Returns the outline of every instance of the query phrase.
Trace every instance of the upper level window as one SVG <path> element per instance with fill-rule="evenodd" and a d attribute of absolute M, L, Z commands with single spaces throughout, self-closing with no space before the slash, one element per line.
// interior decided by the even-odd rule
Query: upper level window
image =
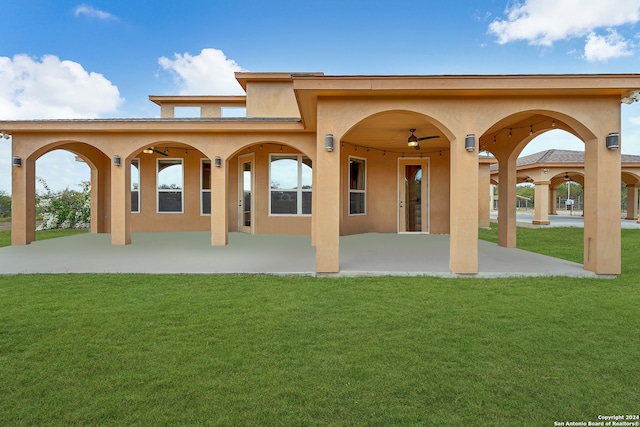
<path fill-rule="evenodd" d="M 183 163 L 182 159 L 157 159 L 157 211 L 160 213 L 183 213 Z"/>
<path fill-rule="evenodd" d="M 349 215 L 362 215 L 366 214 L 366 161 L 367 160 L 353 157 L 349 157 Z"/>
<path fill-rule="evenodd" d="M 246 117 L 246 107 L 221 107 L 221 117 Z"/>
<path fill-rule="evenodd" d="M 299 155 L 272 155 L 270 163 L 270 213 L 273 215 L 311 215 L 312 188 L 312 166 L 310 157 Z"/>
<path fill-rule="evenodd" d="M 131 179 L 130 177 L 131 185 L 131 213 L 140 213 L 140 182 L 139 159 L 133 159 L 131 162 Z"/>
<path fill-rule="evenodd" d="M 206 215 L 211 215 L 211 161 L 207 159 L 202 159 L 201 164 L 201 214 Z"/>
<path fill-rule="evenodd" d="M 201 117 L 201 107 L 197 106 L 174 106 L 174 118 L 197 118 Z"/>

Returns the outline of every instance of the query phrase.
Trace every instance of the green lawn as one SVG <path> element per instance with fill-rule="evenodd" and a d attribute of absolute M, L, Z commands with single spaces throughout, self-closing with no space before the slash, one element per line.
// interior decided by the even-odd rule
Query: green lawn
<path fill-rule="evenodd" d="M 62 237 L 78 234 L 86 233 L 88 230 L 70 230 L 54 230 L 36 231 L 36 240 L 44 240 L 53 238 Z M 9 246 L 11 243 L 11 234 L 10 230 L 2 230 L 0 233 L 0 247 Z"/>
<path fill-rule="evenodd" d="M 528 279 L 354 278 L 338 279 L 263 276 L 133 275 L 47 275 L 0 277 L 0 425 L 146 425 L 160 426 L 191 425 L 253 426 L 278 425 L 504 425 L 553 426 L 555 421 L 597 421 L 597 415 L 638 414 L 640 398 L 640 285 L 640 230 L 623 230 L 623 274 L 616 280 L 552 278 Z M 582 229 L 518 230 L 518 242 L 560 254 L 568 243 L 582 240 Z M 483 231 L 483 238 L 493 239 L 494 231 Z"/>

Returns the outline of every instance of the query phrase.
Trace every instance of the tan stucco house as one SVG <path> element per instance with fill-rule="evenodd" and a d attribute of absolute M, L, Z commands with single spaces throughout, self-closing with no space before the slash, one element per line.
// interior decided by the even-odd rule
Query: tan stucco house
<path fill-rule="evenodd" d="M 161 119 L 132 119 L 0 121 L 0 131 L 12 134 L 14 164 L 12 176 L 12 245 L 28 244 L 35 238 L 35 160 L 53 149 L 66 149 L 83 159 L 91 168 L 92 200 L 91 232 L 111 234 L 112 245 L 136 244 L 131 232 L 210 230 L 212 245 L 227 245 L 229 232 L 310 235 L 316 250 L 316 272 L 323 273 L 339 272 L 339 236 L 371 232 L 445 234 L 450 236 L 450 270 L 461 275 L 478 273 L 478 226 L 487 207 L 479 206 L 490 179 L 489 162 L 479 158 L 478 151 L 490 151 L 499 164 L 499 189 L 502 201 L 499 214 L 499 245 L 515 248 L 516 158 L 533 137 L 552 129 L 565 129 L 585 142 L 584 180 L 585 192 L 584 269 L 600 274 L 619 274 L 621 269 L 619 215 L 621 159 L 620 102 L 635 99 L 640 86 L 640 75 L 401 76 L 326 76 L 321 73 L 241 73 L 236 75 L 247 96 L 153 96 L 149 98 L 161 107 Z M 175 112 L 182 107 L 198 107 L 199 118 L 175 118 Z M 225 108 L 246 107 L 246 117 L 224 117 Z"/>

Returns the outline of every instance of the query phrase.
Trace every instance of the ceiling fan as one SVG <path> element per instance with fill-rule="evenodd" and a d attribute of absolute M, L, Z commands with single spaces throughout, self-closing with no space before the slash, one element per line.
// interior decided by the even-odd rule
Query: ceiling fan
<path fill-rule="evenodd" d="M 148 147 L 143 150 L 143 153 L 148 154 L 156 153 L 164 156 L 168 156 L 169 155 L 165 152 L 158 150 L 154 147 Z"/>
<path fill-rule="evenodd" d="M 407 143 L 409 147 L 413 147 L 414 149 L 419 150 L 420 148 L 419 142 L 422 141 L 432 139 L 440 138 L 440 136 L 436 135 L 421 137 L 417 137 L 413 134 L 416 130 L 417 129 L 413 128 L 411 130 L 410 128 L 411 135 L 408 139 Z"/>

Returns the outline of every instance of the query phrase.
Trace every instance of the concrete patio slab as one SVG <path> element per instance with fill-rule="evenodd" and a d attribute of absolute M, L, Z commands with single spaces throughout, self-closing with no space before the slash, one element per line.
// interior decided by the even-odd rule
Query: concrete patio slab
<path fill-rule="evenodd" d="M 211 247 L 209 232 L 190 232 L 168 233 L 133 233 L 131 246 L 111 246 L 110 234 L 85 234 L 33 242 L 29 245 L 0 247 L 0 274 L 73 273 L 207 274 L 263 274 L 315 276 L 315 251 L 309 236 L 259 235 L 229 233 L 229 245 L 222 247 Z M 369 233 L 340 237 L 340 273 L 328 276 L 423 276 L 456 277 L 449 268 L 449 235 L 382 234 Z M 582 265 L 517 249 L 507 249 L 488 242 L 479 241 L 479 273 L 472 277 L 538 277 L 542 276 L 597 277 L 595 274 L 584 270 Z"/>

